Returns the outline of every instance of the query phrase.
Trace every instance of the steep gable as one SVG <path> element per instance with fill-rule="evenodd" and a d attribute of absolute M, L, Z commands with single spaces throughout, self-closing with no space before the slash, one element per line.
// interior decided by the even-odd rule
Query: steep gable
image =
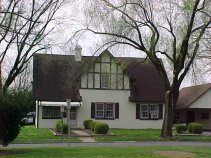
<path fill-rule="evenodd" d="M 36 54 L 34 55 L 33 86 L 33 95 L 36 100 L 49 101 L 64 101 L 68 98 L 72 99 L 72 101 L 79 101 L 81 98 L 79 92 L 80 85 L 83 89 L 83 85 L 79 82 L 84 79 L 83 76 L 87 74 L 87 72 L 93 73 L 101 69 L 105 73 L 111 73 L 110 77 L 112 89 L 124 90 L 125 89 L 130 90 L 130 98 L 129 98 L 131 102 L 164 102 L 165 96 L 164 82 L 162 78 L 153 64 L 148 59 L 146 60 L 141 58 L 115 57 L 107 50 L 97 57 L 83 56 L 81 62 L 76 62 L 73 55 L 58 55 Z M 100 64 L 101 62 L 106 63 L 109 67 L 107 70 L 106 64 L 100 67 L 94 64 Z M 88 88 L 102 88 L 99 83 L 98 87 L 93 87 L 93 85 L 88 85 Z M 87 78 L 86 81 L 91 78 Z M 99 79 L 100 81 L 100 77 L 98 74 Z M 90 77 L 93 79 L 93 76 Z"/>

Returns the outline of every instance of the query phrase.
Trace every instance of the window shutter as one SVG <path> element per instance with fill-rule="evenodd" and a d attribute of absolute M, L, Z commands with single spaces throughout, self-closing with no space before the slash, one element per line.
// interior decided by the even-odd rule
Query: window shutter
<path fill-rule="evenodd" d="M 115 103 L 115 119 L 119 119 L 119 103 Z"/>
<path fill-rule="evenodd" d="M 159 119 L 163 119 L 163 104 L 159 104 Z"/>
<path fill-rule="evenodd" d="M 136 104 L 136 119 L 140 119 L 140 104 Z"/>
<path fill-rule="evenodd" d="M 92 102 L 91 105 L 91 118 L 95 118 L 95 103 Z"/>

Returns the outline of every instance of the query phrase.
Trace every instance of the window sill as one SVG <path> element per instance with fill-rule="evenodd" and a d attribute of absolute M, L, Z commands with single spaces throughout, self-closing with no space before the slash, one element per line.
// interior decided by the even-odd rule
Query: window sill
<path fill-rule="evenodd" d="M 140 118 L 140 120 L 162 120 L 158 118 L 155 119 L 149 118 L 148 118 Z"/>
<path fill-rule="evenodd" d="M 61 119 L 61 117 L 42 117 L 42 119 Z"/>
<path fill-rule="evenodd" d="M 95 120 L 115 120 L 115 118 L 95 118 Z"/>

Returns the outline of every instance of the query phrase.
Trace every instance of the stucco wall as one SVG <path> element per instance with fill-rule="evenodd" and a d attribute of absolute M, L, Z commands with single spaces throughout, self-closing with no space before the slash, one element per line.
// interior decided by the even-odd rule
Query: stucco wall
<path fill-rule="evenodd" d="M 126 128 L 131 129 L 129 128 L 134 128 L 138 129 L 138 128 L 142 129 L 151 128 L 158 129 L 162 127 L 162 121 L 164 120 L 142 120 L 136 119 L 136 104 L 131 102 L 130 103 L 128 99 L 130 92 L 131 91 L 124 90 L 126 91 L 116 90 L 90 90 L 82 89 L 81 88 L 80 93 L 83 99 L 83 103 L 82 107 L 79 108 L 77 112 L 77 124 L 79 128 L 83 128 L 83 121 L 87 119 L 90 119 L 91 115 L 91 102 L 118 102 L 119 104 L 119 119 L 111 120 L 97 120 L 95 121 L 100 121 L 108 123 L 111 128 Z"/>
<path fill-rule="evenodd" d="M 199 123 L 202 123 L 203 124 L 203 128 L 206 129 L 207 129 L 211 130 L 211 110 L 206 109 L 202 110 L 204 109 L 200 110 L 195 110 L 195 121 Z M 202 113 L 209 113 L 209 119 L 202 119 L 201 116 Z"/>
<path fill-rule="evenodd" d="M 42 119 L 42 106 L 39 106 L 39 123 L 38 128 L 55 128 L 56 122 L 62 119 Z M 64 122 L 66 122 L 66 118 L 64 118 Z"/>
<path fill-rule="evenodd" d="M 177 110 L 179 111 L 175 111 L 179 113 L 179 117 L 180 118 L 176 119 L 177 120 L 176 123 L 186 123 L 186 117 L 187 111 L 185 110 Z"/>
<path fill-rule="evenodd" d="M 144 120 L 136 119 L 136 103 L 130 102 L 129 103 L 128 96 L 129 98 L 130 91 L 126 90 L 96 90 L 82 89 L 81 88 L 80 93 L 82 97 L 82 105 L 81 107 L 77 107 L 77 128 L 83 128 L 83 121 L 87 119 L 91 119 L 91 102 L 112 102 L 119 103 L 119 119 L 111 120 L 95 120 L 98 121 L 105 122 L 109 124 L 110 128 L 122 128 L 129 129 L 133 128 L 136 129 L 147 129 L 145 128 L 159 129 L 163 126 L 162 125 L 163 120 Z M 39 111 L 39 128 L 55 128 L 55 126 L 56 122 L 61 119 L 42 119 L 42 106 L 40 106 Z M 66 122 L 66 117 L 65 120 Z"/>

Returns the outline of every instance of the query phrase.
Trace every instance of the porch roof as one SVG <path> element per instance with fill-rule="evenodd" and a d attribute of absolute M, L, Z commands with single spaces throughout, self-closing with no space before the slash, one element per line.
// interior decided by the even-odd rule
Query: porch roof
<path fill-rule="evenodd" d="M 45 101 L 41 101 L 40 105 L 45 106 L 65 106 L 66 107 L 67 106 L 67 102 L 55 102 Z M 82 102 L 71 102 L 71 107 L 77 107 L 82 106 Z"/>

